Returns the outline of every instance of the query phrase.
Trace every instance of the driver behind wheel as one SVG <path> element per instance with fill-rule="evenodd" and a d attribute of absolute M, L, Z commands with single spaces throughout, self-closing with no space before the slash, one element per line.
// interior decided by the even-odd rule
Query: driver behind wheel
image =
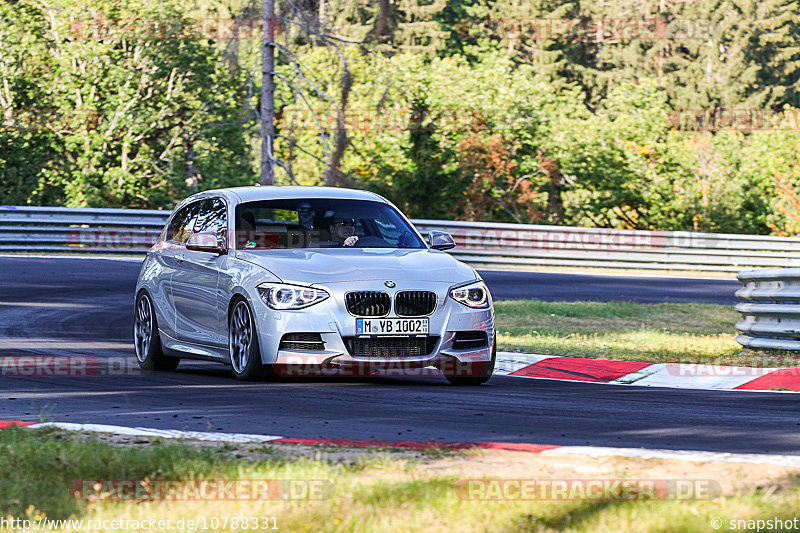
<path fill-rule="evenodd" d="M 351 218 L 336 218 L 329 226 L 332 241 L 337 241 L 342 246 L 353 246 L 358 240 L 358 236 L 355 235 L 355 229 L 356 221 Z"/>

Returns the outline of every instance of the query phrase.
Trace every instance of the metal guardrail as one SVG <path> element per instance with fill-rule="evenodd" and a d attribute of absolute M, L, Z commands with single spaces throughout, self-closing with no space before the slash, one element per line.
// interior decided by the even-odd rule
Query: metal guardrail
<path fill-rule="evenodd" d="M 666 231 L 628 230 L 452 221 L 414 220 L 414 224 L 422 232 L 434 229 L 451 232 L 459 245 L 452 254 L 473 265 L 488 267 L 517 267 L 556 266 L 653 270 L 736 272 L 749 267 L 800 267 L 800 238 Z"/>
<path fill-rule="evenodd" d="M 772 349 L 800 351 L 800 268 L 772 269 L 750 270 L 741 272 L 736 276 L 744 286 L 735 293 L 743 302 L 737 304 L 735 309 L 743 315 L 735 327 L 742 332 L 735 340 L 744 346 L 756 349 Z"/>
<path fill-rule="evenodd" d="M 114 253 L 145 253 L 157 239 L 170 213 L 162 210 L 40 207 L 16 206 L 0 206 L 0 251 L 29 252 L 62 252 L 85 253 L 93 252 Z"/>
<path fill-rule="evenodd" d="M 412 220 L 422 234 L 434 229 L 451 232 L 458 246 L 451 251 L 454 256 L 476 267 L 507 268 L 525 268 L 555 266 L 616 269 L 735 272 L 754 267 L 800 267 L 800 238 L 683 232 L 679 231 L 651 231 L 431 220 Z M 170 212 L 159 210 L 0 206 L 0 251 L 27 252 L 93 252 L 138 254 L 145 252 L 156 239 Z"/>

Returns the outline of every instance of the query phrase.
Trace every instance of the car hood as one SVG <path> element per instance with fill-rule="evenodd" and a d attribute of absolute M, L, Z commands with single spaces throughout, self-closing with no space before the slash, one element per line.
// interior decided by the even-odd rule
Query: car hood
<path fill-rule="evenodd" d="M 467 265 L 458 261 L 445 252 L 423 249 L 383 249 L 369 248 L 337 249 L 278 249 L 259 251 L 236 251 L 236 258 L 256 264 L 268 270 L 286 283 L 311 284 L 319 284 L 377 279 L 384 280 L 437 281 L 453 283 L 466 282 L 477 278 L 475 271 Z"/>

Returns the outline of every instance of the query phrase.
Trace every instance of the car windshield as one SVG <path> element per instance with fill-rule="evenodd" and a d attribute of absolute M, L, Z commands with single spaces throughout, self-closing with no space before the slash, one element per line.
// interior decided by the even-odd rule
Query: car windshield
<path fill-rule="evenodd" d="M 244 250 L 353 247 L 360 248 L 427 248 L 424 243 L 400 214 L 390 205 L 375 201 L 331 199 L 283 199 L 240 203 L 236 209 L 236 248 Z"/>

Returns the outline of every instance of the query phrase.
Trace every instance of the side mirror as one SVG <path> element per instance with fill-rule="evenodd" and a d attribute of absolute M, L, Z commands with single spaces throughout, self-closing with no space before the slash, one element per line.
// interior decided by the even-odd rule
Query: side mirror
<path fill-rule="evenodd" d="M 203 231 L 205 232 L 193 233 L 189 238 L 186 245 L 187 250 L 194 251 L 199 251 L 220 254 L 226 254 L 227 250 L 225 246 L 224 239 L 220 239 L 216 233 L 212 231 Z"/>
<path fill-rule="evenodd" d="M 446 232 L 433 230 L 429 232 L 429 236 L 430 248 L 438 250 L 447 250 L 455 247 L 456 244 L 452 236 Z"/>

